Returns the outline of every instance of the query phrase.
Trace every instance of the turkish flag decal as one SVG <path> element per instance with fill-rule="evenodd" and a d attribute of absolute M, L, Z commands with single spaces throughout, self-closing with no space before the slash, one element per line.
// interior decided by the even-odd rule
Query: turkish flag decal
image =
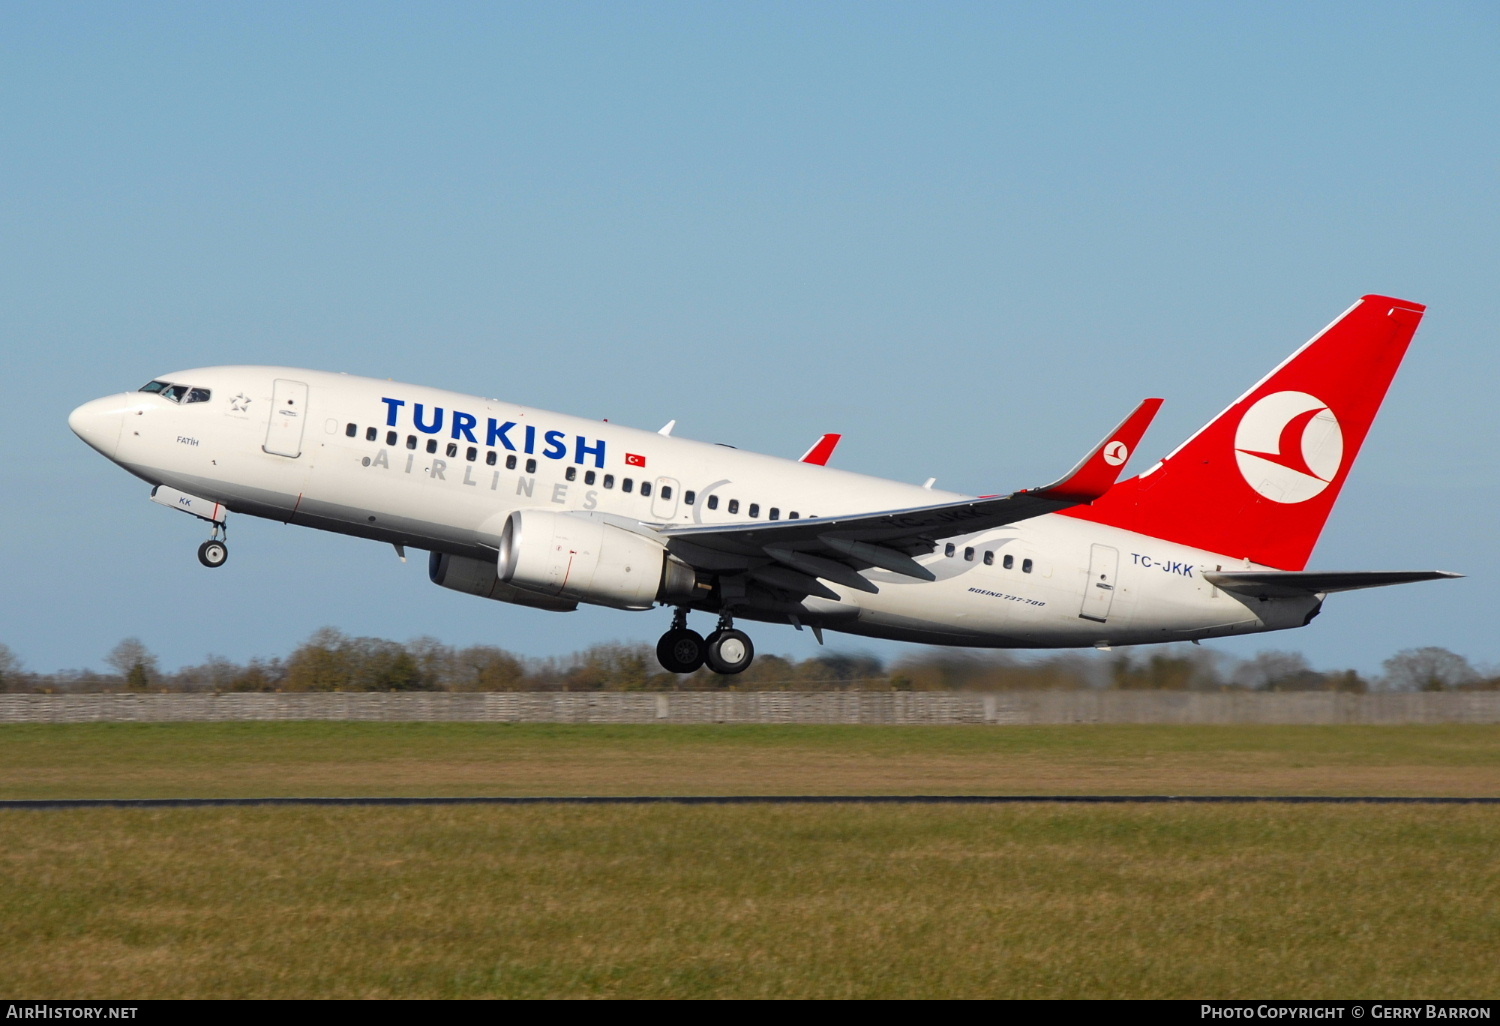
<path fill-rule="evenodd" d="M 626 465 L 644 468 L 646 465 L 646 458 L 642 455 L 627 453 L 625 459 Z"/>

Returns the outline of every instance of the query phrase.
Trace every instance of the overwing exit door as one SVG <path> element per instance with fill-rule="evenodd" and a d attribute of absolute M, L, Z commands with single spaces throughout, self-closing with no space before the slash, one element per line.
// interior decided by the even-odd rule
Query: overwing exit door
<path fill-rule="evenodd" d="M 677 480 L 670 478 L 663 477 L 656 480 L 651 509 L 653 519 L 667 521 L 675 517 L 679 501 L 678 494 L 680 486 Z"/>
<path fill-rule="evenodd" d="M 266 439 L 263 449 L 267 453 L 294 458 L 300 457 L 307 412 L 308 384 L 288 379 L 275 379 L 273 386 L 273 395 Z"/>
<path fill-rule="evenodd" d="M 1106 622 L 1112 605 L 1118 568 L 1118 551 L 1110 546 L 1095 544 L 1091 546 L 1090 566 L 1086 582 L 1080 617 L 1102 623 Z"/>

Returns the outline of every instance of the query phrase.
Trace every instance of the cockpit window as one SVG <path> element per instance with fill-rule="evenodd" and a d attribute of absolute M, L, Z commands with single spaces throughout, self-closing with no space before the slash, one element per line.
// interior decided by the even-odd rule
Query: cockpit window
<path fill-rule="evenodd" d="M 186 400 L 187 403 L 197 403 L 210 401 L 211 393 L 210 389 L 198 388 L 194 387 L 189 390 Z"/>
<path fill-rule="evenodd" d="M 180 403 L 187 394 L 189 390 L 189 386 L 178 384 L 171 384 L 162 389 L 160 393 L 163 397 L 171 401 Z"/>
<path fill-rule="evenodd" d="M 148 383 L 139 389 L 140 392 L 153 393 L 158 393 L 168 387 L 168 383 L 160 380 L 153 380 Z"/>

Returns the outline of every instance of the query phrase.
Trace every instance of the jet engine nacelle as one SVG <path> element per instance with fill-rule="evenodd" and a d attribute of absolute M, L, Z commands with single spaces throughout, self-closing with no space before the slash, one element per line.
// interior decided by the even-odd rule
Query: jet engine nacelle
<path fill-rule="evenodd" d="M 544 510 L 518 510 L 509 516 L 502 530 L 497 565 L 499 579 L 503 583 L 548 596 L 634 610 L 650 609 L 656 601 L 684 604 L 699 595 L 696 574 L 690 567 L 669 555 L 662 543 L 612 525 L 597 517 Z"/>
<path fill-rule="evenodd" d="M 500 581 L 495 564 L 491 561 L 447 554 L 434 551 L 429 556 L 429 578 L 434 583 L 453 590 L 501 601 L 558 612 L 576 611 L 577 602 L 551 597 L 512 586 Z"/>

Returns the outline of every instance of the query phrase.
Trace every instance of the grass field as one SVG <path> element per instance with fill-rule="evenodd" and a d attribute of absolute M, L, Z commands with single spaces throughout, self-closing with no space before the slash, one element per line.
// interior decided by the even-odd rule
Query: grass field
<path fill-rule="evenodd" d="M 1065 726 L 1061 727 L 627 726 L 303 722 L 0 726 L 0 798 L 317 795 L 574 794 L 1003 794 L 1156 793 L 1500 795 L 1500 726 L 1292 727 Z"/>
<path fill-rule="evenodd" d="M 0 812 L 0 992 L 13 997 L 330 996 L 695 996 L 1488 997 L 1500 983 L 1500 809 L 1489 807 L 1049 807 L 851 806 L 288 808 Z M 1152 792 L 1500 794 L 1500 729 L 1479 727 L 1331 728 L 1081 727 L 1066 728 L 578 727 L 388 724 L 125 724 L 0 728 L 0 789 L 5 797 L 303 794 Z"/>

